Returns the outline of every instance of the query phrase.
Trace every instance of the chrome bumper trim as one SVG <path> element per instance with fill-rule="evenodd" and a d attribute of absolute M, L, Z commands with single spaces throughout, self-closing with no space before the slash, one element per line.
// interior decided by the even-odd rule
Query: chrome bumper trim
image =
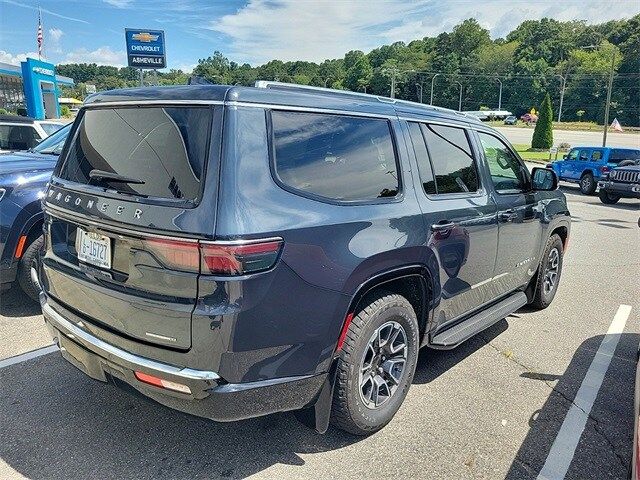
<path fill-rule="evenodd" d="M 101 340 L 75 325 L 57 312 L 45 301 L 42 305 L 42 310 L 45 317 L 53 323 L 53 326 L 59 329 L 73 340 L 75 336 L 76 338 L 89 345 L 89 349 L 94 353 L 104 358 L 117 364 L 120 359 L 125 365 L 122 366 L 133 367 L 134 370 L 139 367 L 145 370 L 150 370 L 158 373 L 188 380 L 196 380 L 215 381 L 221 378 L 216 372 L 177 367 L 133 354 Z"/>

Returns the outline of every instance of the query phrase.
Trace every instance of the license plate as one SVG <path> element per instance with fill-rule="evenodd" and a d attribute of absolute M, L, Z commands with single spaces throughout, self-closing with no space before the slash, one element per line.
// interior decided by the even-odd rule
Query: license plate
<path fill-rule="evenodd" d="M 89 264 L 108 269 L 111 269 L 111 238 L 92 232 L 88 232 L 78 227 L 77 246 L 78 259 Z"/>

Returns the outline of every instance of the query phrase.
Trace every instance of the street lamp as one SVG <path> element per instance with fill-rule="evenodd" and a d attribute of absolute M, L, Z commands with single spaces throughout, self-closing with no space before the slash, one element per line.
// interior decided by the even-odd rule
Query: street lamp
<path fill-rule="evenodd" d="M 462 92 L 463 86 L 461 82 L 455 81 L 454 83 L 458 84 L 460 86 L 459 101 L 459 106 L 458 111 L 463 111 L 461 110 L 462 104 Z"/>
<path fill-rule="evenodd" d="M 501 110 L 502 91 L 503 84 L 501 80 L 498 78 L 494 79 L 498 82 L 499 82 L 499 93 L 498 106 L 498 110 Z"/>
<path fill-rule="evenodd" d="M 435 78 L 440 75 L 440 73 L 436 73 L 432 78 L 431 83 L 430 103 L 430 105 L 433 105 L 434 84 Z"/>
<path fill-rule="evenodd" d="M 327 83 L 332 77 L 330 76 L 325 79 L 324 80 L 324 87 L 327 88 Z"/>
<path fill-rule="evenodd" d="M 415 83 L 416 87 L 419 88 L 419 103 L 422 103 L 423 99 L 423 87 L 421 83 Z"/>

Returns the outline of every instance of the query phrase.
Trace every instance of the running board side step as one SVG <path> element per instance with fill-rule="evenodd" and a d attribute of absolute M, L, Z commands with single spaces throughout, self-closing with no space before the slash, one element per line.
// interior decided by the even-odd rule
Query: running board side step
<path fill-rule="evenodd" d="M 430 344 L 431 347 L 437 349 L 451 349 L 456 347 L 476 334 L 482 331 L 501 320 L 527 303 L 527 298 L 525 292 L 516 292 L 503 300 L 492 306 L 482 310 L 460 323 L 434 336 Z"/>

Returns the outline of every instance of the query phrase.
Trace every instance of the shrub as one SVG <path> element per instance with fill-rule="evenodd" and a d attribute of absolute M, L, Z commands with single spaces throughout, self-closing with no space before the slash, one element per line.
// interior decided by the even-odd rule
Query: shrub
<path fill-rule="evenodd" d="M 60 110 L 61 116 L 66 118 L 71 116 L 71 112 L 69 106 L 65 105 L 60 106 Z"/>
<path fill-rule="evenodd" d="M 550 98 L 548 93 L 546 93 L 539 112 L 539 117 L 534 130 L 531 147 L 538 149 L 548 149 L 552 147 L 553 143 L 552 118 L 553 115 Z"/>

